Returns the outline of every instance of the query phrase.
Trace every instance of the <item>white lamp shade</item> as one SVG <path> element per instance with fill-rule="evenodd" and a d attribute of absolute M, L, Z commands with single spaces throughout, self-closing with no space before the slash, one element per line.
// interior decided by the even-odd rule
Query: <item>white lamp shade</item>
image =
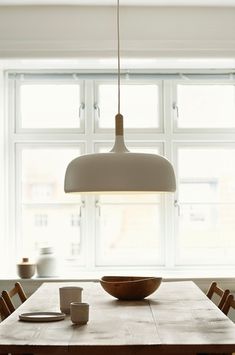
<path fill-rule="evenodd" d="M 161 156 L 153 154 L 122 152 L 110 152 L 108 153 L 90 154 L 81 156 L 71 161 L 66 170 L 64 188 L 65 192 L 90 193 L 108 193 L 116 192 L 123 193 L 140 192 L 144 193 L 153 192 L 174 192 L 176 189 L 176 183 L 174 171 L 170 162 L 165 158 Z"/>

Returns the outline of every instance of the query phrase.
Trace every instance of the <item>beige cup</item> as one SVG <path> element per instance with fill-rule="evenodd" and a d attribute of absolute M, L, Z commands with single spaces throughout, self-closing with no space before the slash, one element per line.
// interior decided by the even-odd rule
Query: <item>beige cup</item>
<path fill-rule="evenodd" d="M 89 304 L 87 303 L 76 302 L 72 302 L 70 305 L 70 309 L 71 321 L 75 324 L 81 324 L 79 325 L 85 324 L 88 322 L 89 318 Z"/>
<path fill-rule="evenodd" d="M 67 287 L 63 287 L 59 288 L 60 302 L 60 309 L 62 313 L 69 314 L 70 312 L 70 303 L 73 302 L 81 302 L 82 298 L 82 292 L 83 288 L 74 286 L 69 286 Z"/>

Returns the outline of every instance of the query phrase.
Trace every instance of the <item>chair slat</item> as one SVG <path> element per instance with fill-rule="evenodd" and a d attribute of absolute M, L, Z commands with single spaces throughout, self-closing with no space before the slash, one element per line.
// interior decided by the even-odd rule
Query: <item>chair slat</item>
<path fill-rule="evenodd" d="M 11 313 L 3 297 L 1 295 L 0 297 L 0 311 L 1 319 L 3 320 L 7 318 Z"/>
<path fill-rule="evenodd" d="M 18 294 L 19 297 L 22 303 L 26 301 L 27 297 L 20 283 L 18 282 L 16 282 L 14 288 L 8 291 L 6 290 L 2 291 L 2 296 L 10 312 L 10 313 L 14 312 L 16 308 L 15 307 L 12 301 L 12 297 Z"/>
<path fill-rule="evenodd" d="M 227 298 L 224 305 L 222 309 L 222 312 L 227 315 L 230 309 L 231 308 L 235 309 L 235 302 L 233 294 L 230 294 Z"/>
<path fill-rule="evenodd" d="M 216 294 L 219 296 L 220 296 L 220 300 L 218 305 L 217 305 L 219 309 L 222 309 L 229 294 L 230 294 L 230 290 L 226 289 L 227 290 L 224 290 L 218 286 L 216 282 L 212 282 L 212 283 L 209 288 L 206 294 L 209 299 L 212 299 L 213 295 Z"/>

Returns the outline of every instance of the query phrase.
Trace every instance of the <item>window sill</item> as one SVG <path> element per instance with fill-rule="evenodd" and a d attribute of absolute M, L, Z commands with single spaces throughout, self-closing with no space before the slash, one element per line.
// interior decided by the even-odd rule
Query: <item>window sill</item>
<path fill-rule="evenodd" d="M 147 270 L 143 271 L 133 270 L 129 270 L 125 271 L 121 270 L 112 270 L 108 272 L 104 270 L 95 271 L 91 272 L 87 272 L 79 270 L 76 274 L 66 274 L 56 277 L 39 277 L 35 276 L 30 279 L 22 279 L 15 275 L 8 276 L 0 275 L 0 281 L 11 281 L 44 282 L 56 282 L 80 281 L 84 282 L 95 281 L 99 281 L 100 278 L 105 275 L 115 275 L 152 276 L 159 276 L 163 277 L 164 281 L 196 280 L 235 280 L 235 268 L 233 269 L 220 269 L 220 271 L 216 270 L 206 269 L 202 270 L 198 269 L 196 270 L 192 269 L 184 270 L 183 269 L 179 270 Z"/>
<path fill-rule="evenodd" d="M 150 272 L 141 273 L 133 272 L 129 272 L 128 275 L 146 275 L 151 276 L 162 275 L 164 282 L 179 281 L 193 281 L 203 292 L 207 291 L 212 281 L 216 281 L 223 289 L 229 289 L 233 293 L 235 293 L 235 272 L 224 273 L 223 276 L 221 272 L 219 273 L 213 273 L 205 272 L 204 274 L 200 273 L 192 272 L 160 272 Z M 54 277 L 42 278 L 34 277 L 30 279 L 21 279 L 16 276 L 8 277 L 0 276 L 1 290 L 6 289 L 10 289 L 15 282 L 19 281 L 22 285 L 27 295 L 30 296 L 42 283 L 47 282 L 97 282 L 101 276 L 101 274 L 95 273 L 81 273 L 76 277 Z M 110 272 L 103 272 L 102 275 L 109 274 L 119 274 L 123 275 L 123 272 L 119 272 L 114 273 Z"/>

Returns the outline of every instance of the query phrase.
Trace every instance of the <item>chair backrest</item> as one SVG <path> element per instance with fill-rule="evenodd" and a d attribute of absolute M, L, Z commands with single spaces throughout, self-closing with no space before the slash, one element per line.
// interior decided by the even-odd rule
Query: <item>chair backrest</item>
<path fill-rule="evenodd" d="M 222 312 L 227 315 L 230 309 L 231 308 L 235 309 L 235 302 L 234 297 L 231 293 L 227 298 L 222 309 Z"/>
<path fill-rule="evenodd" d="M 212 283 L 209 288 L 206 295 L 210 299 L 212 299 L 213 295 L 216 294 L 219 296 L 220 296 L 220 300 L 218 305 L 217 305 L 219 309 L 222 309 L 227 298 L 230 293 L 230 290 L 226 289 L 227 290 L 224 290 L 218 286 L 216 282 L 212 282 Z"/>
<path fill-rule="evenodd" d="M 1 295 L 0 297 L 0 312 L 1 320 L 3 320 L 8 317 L 11 313 L 3 297 Z"/>
<path fill-rule="evenodd" d="M 26 301 L 27 297 L 20 283 L 18 282 L 16 282 L 14 287 L 11 290 L 7 291 L 6 290 L 2 291 L 2 297 L 3 297 L 5 302 L 11 313 L 15 311 L 16 308 L 13 303 L 11 299 L 16 295 L 18 295 L 22 303 Z"/>

